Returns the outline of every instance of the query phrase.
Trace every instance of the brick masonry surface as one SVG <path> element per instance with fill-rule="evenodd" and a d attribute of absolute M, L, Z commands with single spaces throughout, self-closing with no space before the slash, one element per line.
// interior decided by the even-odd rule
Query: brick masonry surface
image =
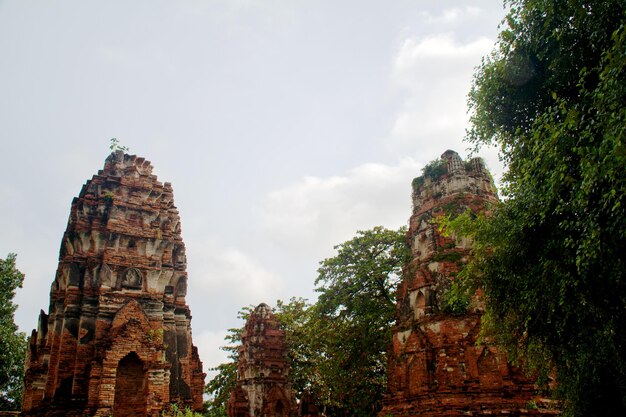
<path fill-rule="evenodd" d="M 185 301 L 187 286 L 185 247 L 182 240 L 179 214 L 174 204 L 172 188 L 169 183 L 160 183 L 152 173 L 152 165 L 143 158 L 117 151 L 106 159 L 104 168 L 87 182 L 72 203 L 67 229 L 62 238 L 58 268 L 51 288 L 48 314 L 41 310 L 38 327 L 32 333 L 27 354 L 23 416 L 157 416 L 171 402 L 201 411 L 204 376 L 196 347 L 192 343 L 190 310 Z"/>
<path fill-rule="evenodd" d="M 480 294 L 476 294 L 467 312 L 460 315 L 445 314 L 442 309 L 444 295 L 469 255 L 470 241 L 443 236 L 436 223 L 439 216 L 463 212 L 468 209 L 475 213 L 483 213 L 499 201 L 490 175 L 478 157 L 464 163 L 455 151 L 446 151 L 441 158 L 439 175 L 434 179 L 424 175 L 413 182 L 413 210 L 407 236 L 412 252 L 412 261 L 404 268 L 402 281 L 397 290 L 397 319 L 388 361 L 388 390 L 380 416 L 419 416 L 426 417 L 500 415 L 514 416 L 521 415 L 556 414 L 557 411 L 542 407 L 535 409 L 534 404 L 551 404 L 538 396 L 537 389 L 521 370 L 509 364 L 505 354 L 496 347 L 477 343 L 482 309 Z"/>
<path fill-rule="evenodd" d="M 242 343 L 239 352 L 236 387 L 232 392 L 227 405 L 227 413 L 229 417 L 259 417 L 263 416 L 282 417 L 296 416 L 297 412 L 295 397 L 288 382 L 289 374 L 289 368 L 285 343 L 285 334 L 268 305 L 262 303 L 253 310 L 245 326 L 242 336 Z"/>

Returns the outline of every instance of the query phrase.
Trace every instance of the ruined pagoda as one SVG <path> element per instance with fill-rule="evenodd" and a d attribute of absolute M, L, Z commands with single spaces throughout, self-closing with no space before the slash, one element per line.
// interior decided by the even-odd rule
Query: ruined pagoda
<path fill-rule="evenodd" d="M 445 300 L 455 275 L 468 258 L 470 241 L 443 236 L 436 221 L 439 216 L 457 214 L 469 210 L 474 213 L 483 213 L 493 204 L 498 202 L 495 186 L 481 159 L 463 161 L 456 152 L 448 150 L 444 153 L 439 161 L 429 165 L 422 176 L 413 181 L 413 209 L 407 238 L 412 251 L 412 261 L 405 267 L 397 295 L 397 323 L 393 332 L 393 341 L 388 361 L 388 391 L 380 416 L 416 416 L 425 417 L 483 415 L 532 415 L 544 412 L 526 409 L 537 394 L 536 388 L 519 369 L 509 364 L 504 353 L 495 347 L 477 343 L 480 327 L 482 308 L 480 299 L 476 295 L 465 311 L 446 311 Z"/>
<path fill-rule="evenodd" d="M 182 240 L 179 214 L 174 204 L 171 184 L 158 182 L 149 161 L 117 150 L 106 159 L 104 169 L 87 182 L 72 203 L 67 229 L 62 240 L 57 273 L 51 287 L 49 311 L 40 313 L 38 328 L 32 332 L 27 353 L 23 407 L 23 416 L 157 416 L 171 403 L 201 411 L 204 376 L 198 354 L 191 337 L 191 314 L 185 300 L 187 285 L 185 247 Z"/>
<path fill-rule="evenodd" d="M 289 368 L 285 343 L 285 332 L 281 329 L 278 321 L 267 304 L 262 303 L 253 310 L 244 328 L 237 366 L 237 384 L 231 393 L 227 406 L 227 413 L 229 417 L 291 417 L 296 415 L 296 402 L 289 380 Z"/>

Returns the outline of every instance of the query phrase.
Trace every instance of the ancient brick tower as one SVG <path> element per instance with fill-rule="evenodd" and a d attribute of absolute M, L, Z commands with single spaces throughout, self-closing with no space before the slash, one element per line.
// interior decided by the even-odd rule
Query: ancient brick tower
<path fill-rule="evenodd" d="M 464 163 L 455 151 L 446 151 L 442 156 L 440 163 L 423 176 L 415 179 L 413 185 L 413 213 L 410 219 L 408 238 L 414 259 L 404 270 L 403 279 L 398 289 L 398 323 L 394 330 L 393 344 L 389 359 L 388 380 L 388 393 L 380 416 L 421 416 L 428 417 L 494 414 L 516 415 L 524 410 L 535 393 L 534 387 L 519 371 L 508 364 L 504 355 L 495 348 L 476 344 L 480 323 L 480 302 L 476 299 L 467 312 L 455 315 L 443 311 L 444 299 L 455 274 L 468 255 L 467 243 L 442 236 L 437 227 L 436 218 L 441 215 L 464 212 L 468 208 L 474 212 L 483 212 L 489 204 L 498 200 L 492 180 L 479 157 Z"/>
<path fill-rule="evenodd" d="M 204 376 L 196 348 L 192 343 L 190 322 L 191 314 L 185 300 L 187 281 L 185 247 L 181 237 L 180 219 L 174 203 L 171 184 L 158 182 L 149 161 L 117 151 L 106 159 L 104 169 L 87 182 L 73 202 L 67 228 L 61 244 L 59 265 L 51 290 L 49 313 L 40 312 L 38 330 L 32 332 L 27 355 L 23 412 L 25 416 L 157 416 L 171 401 L 201 411 Z"/>
<path fill-rule="evenodd" d="M 227 406 L 227 413 L 229 417 L 291 417 L 296 415 L 296 401 L 288 380 L 289 368 L 287 361 L 287 356 L 284 331 L 280 329 L 279 324 L 268 305 L 261 303 L 251 314 L 246 324 L 242 337 L 242 344 L 240 348 L 237 372 L 237 383 L 235 388 L 232 392 Z"/>

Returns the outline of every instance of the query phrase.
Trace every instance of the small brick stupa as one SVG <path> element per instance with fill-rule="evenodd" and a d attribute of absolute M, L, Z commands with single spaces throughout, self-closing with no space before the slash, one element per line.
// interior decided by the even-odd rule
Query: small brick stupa
<path fill-rule="evenodd" d="M 172 402 L 201 411 L 204 376 L 196 348 L 192 343 L 189 308 L 185 300 L 187 285 L 185 247 L 181 237 L 180 219 L 174 203 L 171 184 L 158 182 L 149 161 L 117 151 L 106 159 L 104 169 L 86 183 L 72 205 L 68 225 L 61 244 L 59 266 L 51 289 L 49 313 L 40 313 L 38 329 L 32 333 L 27 354 L 23 408 L 23 416 L 157 416 Z"/>
<path fill-rule="evenodd" d="M 239 351 L 236 386 L 232 392 L 227 405 L 227 413 L 229 417 L 291 417 L 296 415 L 297 409 L 295 398 L 288 380 L 289 374 L 289 368 L 285 343 L 285 334 L 268 305 L 262 303 L 253 310 L 246 324 L 242 336 L 242 344 Z"/>
<path fill-rule="evenodd" d="M 475 298 L 467 312 L 459 314 L 445 313 L 443 307 L 445 295 L 455 275 L 466 260 L 469 252 L 469 242 L 446 237 L 439 232 L 436 220 L 438 216 L 463 212 L 468 209 L 475 213 L 481 213 L 498 200 L 491 177 L 478 157 L 465 163 L 455 151 L 446 151 L 428 173 L 415 179 L 413 185 L 413 211 L 407 236 L 412 250 L 413 260 L 403 271 L 403 278 L 397 293 L 398 320 L 394 332 L 388 367 L 388 392 L 380 416 L 418 416 L 427 417 L 481 415 L 518 415 L 536 412 L 525 409 L 536 394 L 536 388 L 520 371 L 508 363 L 504 353 L 493 347 L 476 343 L 480 328 L 481 307 L 479 298 Z"/>

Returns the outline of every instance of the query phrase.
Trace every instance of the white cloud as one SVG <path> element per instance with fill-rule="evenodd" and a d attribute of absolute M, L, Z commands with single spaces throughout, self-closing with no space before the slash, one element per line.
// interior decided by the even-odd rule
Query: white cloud
<path fill-rule="evenodd" d="M 480 63 L 481 57 L 489 52 L 493 47 L 494 41 L 485 37 L 481 37 L 466 43 L 456 40 L 453 35 L 444 33 L 428 36 L 423 38 L 409 37 L 404 40 L 394 60 L 392 79 L 398 86 L 413 90 L 420 89 L 433 84 L 447 84 L 446 78 L 452 76 L 462 78 L 469 82 L 471 79 L 472 69 Z M 462 95 L 468 91 L 461 91 Z"/>
<path fill-rule="evenodd" d="M 243 306 L 266 302 L 272 305 L 275 299 L 287 299 L 292 296 L 301 296 L 311 299 L 315 297 L 312 291 L 317 262 L 334 254 L 333 246 L 354 236 L 355 232 L 379 225 L 394 228 L 407 223 L 411 208 L 411 179 L 420 174 L 421 164 L 411 158 L 404 158 L 393 164 L 368 163 L 357 166 L 344 174 L 326 177 L 303 177 L 294 183 L 268 193 L 252 217 L 245 219 L 246 227 L 240 231 L 233 230 L 233 234 L 238 234 L 236 246 L 227 244 L 224 238 L 211 237 L 202 240 L 186 239 L 189 277 L 188 301 L 194 316 L 193 323 L 219 323 L 219 327 L 200 328 L 201 334 L 240 325 L 236 312 Z M 222 337 L 210 341 L 207 334 L 202 358 L 219 357 L 218 347 L 223 345 Z M 240 237 L 243 230 L 245 238 Z"/>
<path fill-rule="evenodd" d="M 463 43 L 456 41 L 452 35 L 448 33 L 430 35 L 422 39 L 418 39 L 412 37 L 405 39 L 396 58 L 394 69 L 396 72 L 411 71 L 425 63 L 421 60 L 427 59 L 440 58 L 448 61 L 447 63 L 456 61 L 461 62 L 469 61 L 466 66 L 473 66 L 480 61 L 480 57 L 489 52 L 493 45 L 493 41 L 484 37 L 479 38 L 468 43 Z M 406 73 L 401 75 L 406 77 Z"/>
<path fill-rule="evenodd" d="M 483 10 L 474 6 L 468 5 L 463 8 L 456 7 L 442 10 L 440 14 L 433 14 L 427 11 L 422 12 L 422 15 L 425 19 L 427 23 L 436 24 L 455 23 L 462 19 L 473 18 L 482 14 Z"/>
<path fill-rule="evenodd" d="M 209 369 L 227 361 L 228 359 L 228 353 L 218 348 L 227 344 L 225 340 L 227 333 L 226 331 L 203 331 L 198 334 L 194 334 L 193 337 L 194 345 L 197 346 L 199 355 L 203 364 L 203 368 L 207 375 L 207 381 L 217 374 L 213 371 L 209 371 Z"/>
<path fill-rule="evenodd" d="M 467 42 L 458 41 L 452 34 L 437 34 L 421 38 L 409 37 L 404 40 L 393 62 L 391 82 L 395 89 L 404 95 L 403 105 L 396 118 L 391 132 L 389 145 L 391 149 L 398 153 L 406 153 L 415 148 L 435 158 L 443 150 L 450 148 L 462 151 L 467 146 L 461 143 L 468 121 L 466 100 L 471 84 L 473 70 L 483 56 L 493 48 L 493 40 L 483 37 Z"/>
<path fill-rule="evenodd" d="M 205 366 L 214 366 L 224 360 L 224 353 L 218 348 L 224 345 L 224 329 L 238 327 L 242 324 L 237 314 L 243 306 L 256 305 L 262 302 L 270 302 L 275 299 L 274 291 L 280 283 L 274 274 L 241 250 L 231 247 L 213 238 L 202 241 L 186 240 L 189 280 L 187 300 L 193 314 L 192 327 L 200 333 L 194 333 L 194 338 Z"/>
<path fill-rule="evenodd" d="M 324 178 L 316 177 L 306 177 L 284 188 L 271 192 L 264 201 L 261 211 L 262 226 L 269 238 L 292 254 L 319 260 L 332 254 L 332 246 L 353 237 L 357 230 L 364 230 L 379 225 L 394 228 L 406 223 L 410 212 L 410 204 L 411 179 L 420 174 L 421 165 L 413 158 L 404 158 L 394 165 L 375 163 L 362 164 L 350 170 L 343 175 Z"/>
<path fill-rule="evenodd" d="M 193 281 L 197 290 L 209 296 L 213 295 L 226 294 L 230 303 L 236 303 L 240 306 L 257 303 L 269 299 L 278 283 L 278 278 L 270 271 L 266 269 L 259 263 L 240 250 L 220 243 L 215 239 L 210 238 L 203 242 L 188 242 L 186 246 L 193 249 L 188 251 L 188 258 L 194 260 L 190 265 L 190 275 L 194 275 Z"/>

